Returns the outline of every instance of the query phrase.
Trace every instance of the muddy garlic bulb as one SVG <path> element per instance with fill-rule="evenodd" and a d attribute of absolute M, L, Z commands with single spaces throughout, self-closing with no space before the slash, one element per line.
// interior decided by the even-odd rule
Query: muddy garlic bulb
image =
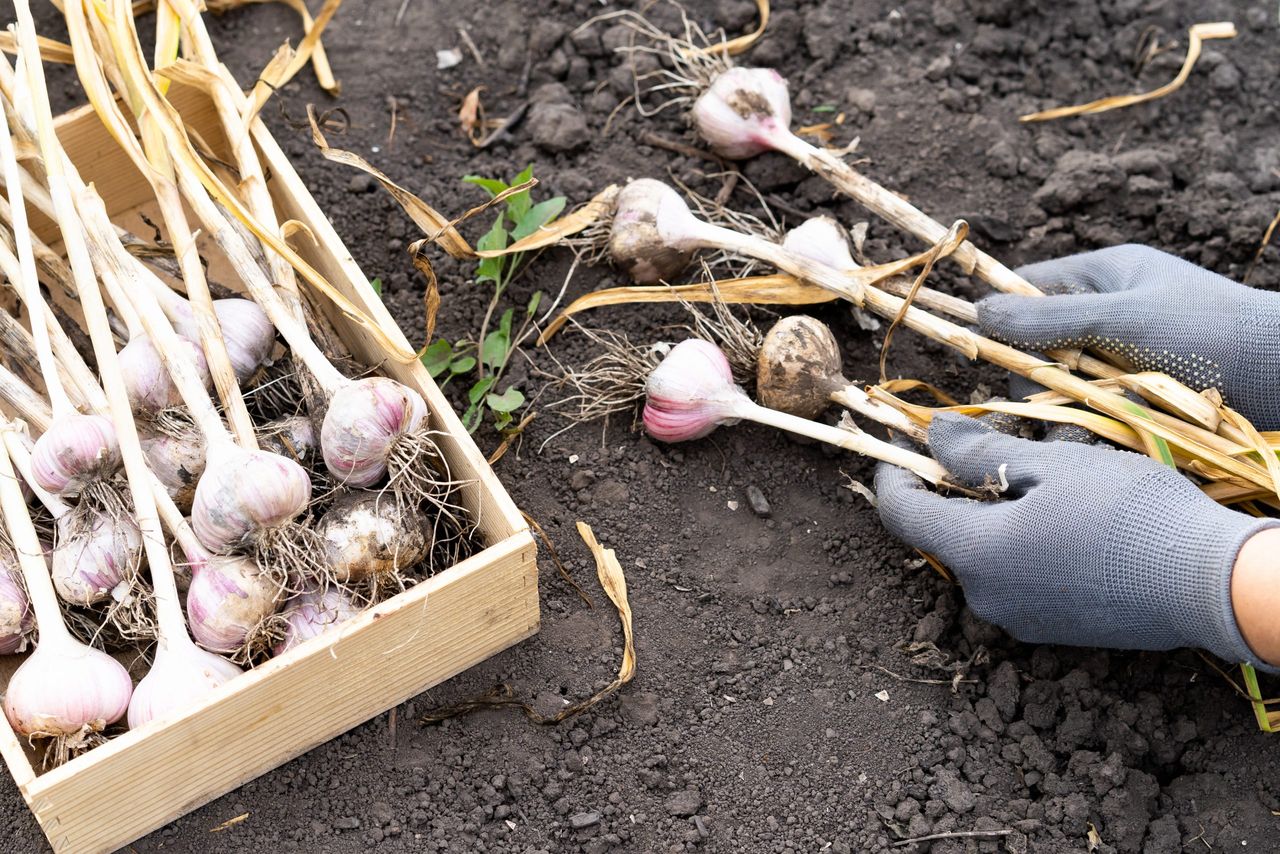
<path fill-rule="evenodd" d="M 57 519 L 57 542 L 52 552 L 51 573 L 54 586 L 62 600 L 72 605 L 87 606 L 108 600 L 118 588 L 126 589 L 141 565 L 143 548 L 140 532 L 135 523 L 125 514 L 113 515 L 97 510 L 84 511 L 79 508 Z"/>
<path fill-rule="evenodd" d="M 134 412 L 143 417 L 153 416 L 166 409 L 182 406 L 182 398 L 157 350 L 146 335 L 132 337 L 128 344 L 118 352 L 118 358 L 127 393 Z M 185 357 L 196 369 L 201 380 L 207 389 L 212 384 L 205 356 L 199 346 L 185 339 L 180 339 Z"/>
<path fill-rule="evenodd" d="M 422 432 L 427 427 L 428 413 L 426 403 L 417 392 L 394 380 L 384 377 L 369 377 L 344 384 L 331 398 L 321 430 L 321 449 L 329 472 L 346 487 L 363 488 L 375 485 L 387 474 L 389 465 L 399 446 L 406 438 Z"/>
<path fill-rule="evenodd" d="M 16 564 L 16 558 L 7 546 L 0 546 L 0 655 L 8 655 L 23 651 L 27 647 L 29 634 L 34 625 L 34 615 L 24 587 L 20 581 L 21 573 Z"/>
<path fill-rule="evenodd" d="M 191 565 L 191 578 L 186 601 L 188 622 L 192 635 L 201 646 L 213 652 L 228 654 L 239 652 L 262 623 L 279 609 L 283 591 L 278 584 L 261 571 L 252 559 L 241 556 L 221 556 L 203 552 L 196 554 L 187 549 L 187 558 Z"/>
<path fill-rule="evenodd" d="M 253 301 L 241 298 L 215 299 L 213 305 L 230 361 L 238 381 L 243 383 L 250 379 L 269 358 L 275 343 L 275 328 L 263 310 Z M 174 327 L 178 334 L 191 341 L 200 341 L 199 332 L 190 305 L 185 302 L 175 314 Z"/>
<path fill-rule="evenodd" d="M 623 270 L 637 283 L 650 284 L 671 278 L 687 267 L 699 245 L 685 236 L 699 224 L 687 205 L 672 188 L 655 179 L 638 179 L 627 185 L 617 196 L 608 247 L 611 261 Z"/>
<path fill-rule="evenodd" d="M 192 505 L 197 485 L 206 466 L 206 444 L 203 435 L 194 429 L 179 437 L 158 433 L 140 436 L 140 441 L 150 469 L 160 481 L 172 499 L 183 512 L 188 512 Z"/>
<path fill-rule="evenodd" d="M 109 478 L 121 467 L 121 456 L 114 427 L 110 419 L 100 415 L 85 415 L 76 413 L 57 418 L 36 442 L 32 452 L 32 468 L 37 485 L 54 495 L 74 497 L 96 482 Z"/>
<path fill-rule="evenodd" d="M 643 413 L 645 431 L 654 438 L 664 442 L 692 441 L 708 435 L 719 426 L 737 423 L 739 419 L 734 407 L 746 399 L 745 393 L 734 382 L 730 365 L 722 351 L 712 343 L 699 339 L 689 339 L 677 344 L 650 375 L 646 387 L 646 403 Z"/>
<path fill-rule="evenodd" d="M 184 637 L 177 644 L 161 644 L 158 648 L 151 669 L 135 688 L 127 709 L 129 727 L 134 730 L 153 720 L 188 711 L 211 691 L 242 672 L 239 668 L 224 658 L 196 647 L 189 639 Z"/>
<path fill-rule="evenodd" d="M 805 418 L 814 418 L 830 407 L 830 395 L 848 385 L 841 373 L 841 354 L 836 340 L 828 327 L 812 317 L 797 315 L 781 319 L 770 329 L 760 349 L 757 360 L 757 396 L 762 405 Z"/>
<path fill-rule="evenodd" d="M 274 648 L 274 655 L 279 655 L 338 626 L 342 623 L 358 615 L 360 610 L 340 587 L 332 586 L 325 590 L 313 589 L 293 597 L 286 603 L 283 613 L 286 620 L 285 638 Z"/>
<path fill-rule="evenodd" d="M 430 548 L 431 538 L 422 518 L 409 506 L 388 495 L 353 493 L 337 501 L 324 515 L 317 529 L 324 543 L 325 552 L 324 561 L 333 578 L 340 583 L 355 583 L 367 578 L 396 577 L 422 560 Z"/>
<path fill-rule="evenodd" d="M 205 547 L 218 554 L 228 554 L 248 548 L 257 540 L 274 529 L 292 522 L 310 504 L 311 480 L 306 470 L 292 460 L 264 451 L 249 451 L 229 445 L 212 450 L 204 474 L 198 482 L 192 506 L 192 526 L 199 540 Z"/>
<path fill-rule="evenodd" d="M 732 160 L 746 159 L 775 148 L 780 135 L 790 136 L 791 104 L 785 79 L 773 69 L 733 67 L 720 74 L 694 104 L 691 115 L 695 128 L 717 154 Z"/>

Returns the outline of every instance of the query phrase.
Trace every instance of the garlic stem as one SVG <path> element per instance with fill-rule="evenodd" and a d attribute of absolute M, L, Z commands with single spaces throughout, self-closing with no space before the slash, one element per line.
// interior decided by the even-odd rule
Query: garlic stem
<path fill-rule="evenodd" d="M 40 289 L 16 155 L 8 123 L 0 120 L 0 151 L 9 199 L 19 271 L 15 286 L 21 288 L 21 295 L 30 313 L 33 339 L 45 387 L 55 415 L 67 414 L 75 411 L 58 375 L 48 329 L 42 321 L 46 306 Z M 13 113 L 18 114 L 15 106 Z"/>
<path fill-rule="evenodd" d="M 19 377 L 2 364 L 0 364 L 0 398 L 11 407 L 18 416 L 41 432 L 47 430 L 52 421 L 52 415 L 47 402 Z"/>
<path fill-rule="evenodd" d="M 948 477 L 946 470 L 933 459 L 878 439 L 859 430 L 832 426 L 761 406 L 743 395 L 731 405 L 734 416 L 803 436 L 911 470 L 930 483 L 937 485 Z"/>
<path fill-rule="evenodd" d="M 858 384 L 849 384 L 831 392 L 830 399 L 836 404 L 866 417 L 899 432 L 920 443 L 927 443 L 927 431 L 899 410 L 882 402 L 871 399 Z"/>

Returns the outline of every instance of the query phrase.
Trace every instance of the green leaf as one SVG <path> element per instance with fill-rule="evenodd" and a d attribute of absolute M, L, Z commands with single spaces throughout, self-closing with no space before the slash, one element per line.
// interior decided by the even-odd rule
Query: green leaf
<path fill-rule="evenodd" d="M 511 334 L 514 316 L 514 308 L 508 308 L 502 315 L 499 326 L 499 330 L 505 339 L 509 342 Z"/>
<path fill-rule="evenodd" d="M 489 333 L 482 345 L 480 358 L 485 367 L 491 370 L 495 369 L 505 361 L 509 347 L 509 335 L 500 329 Z"/>
<path fill-rule="evenodd" d="M 500 215 L 489 231 L 477 241 L 476 248 L 483 251 L 504 249 L 508 244 L 508 233 L 504 226 L 503 219 Z M 501 285 L 502 275 L 508 259 L 502 257 L 481 259 L 477 266 L 477 282 L 490 281 Z"/>
<path fill-rule="evenodd" d="M 462 178 L 463 181 L 480 187 L 487 191 L 491 197 L 499 194 L 507 189 L 509 185 L 497 179 L 491 179 L 476 175 L 467 175 Z"/>
<path fill-rule="evenodd" d="M 521 391 L 514 387 L 510 387 L 501 395 L 491 393 L 486 396 L 486 403 L 491 410 L 500 413 L 510 413 L 516 410 L 525 402 L 525 398 Z"/>
<path fill-rule="evenodd" d="M 530 190 L 525 190 L 510 197 L 505 200 L 507 212 L 513 225 L 521 223 L 532 205 Z M 531 179 L 533 175 L 533 167 L 531 163 L 514 178 L 509 186 L 516 186 Z"/>
<path fill-rule="evenodd" d="M 376 277 L 370 281 L 370 285 L 374 292 L 380 296 L 382 295 L 382 282 L 380 277 Z"/>
<path fill-rule="evenodd" d="M 494 411 L 494 428 L 501 432 L 513 422 L 513 418 L 510 413 Z"/>
<path fill-rule="evenodd" d="M 433 378 L 437 378 L 449 368 L 452 357 L 452 347 L 447 340 L 439 339 L 427 347 L 421 357 L 421 361 L 428 372 Z"/>
<path fill-rule="evenodd" d="M 836 107 L 833 105 L 820 105 L 812 108 L 812 112 L 817 113 L 832 113 L 836 111 Z"/>
<path fill-rule="evenodd" d="M 473 405 L 478 405 L 484 397 L 496 382 L 496 378 L 491 376 L 486 376 L 474 384 L 468 391 L 468 400 Z"/>
<path fill-rule="evenodd" d="M 449 370 L 451 374 L 460 374 L 467 373 L 475 367 L 476 363 L 476 358 L 469 356 L 465 356 L 454 360 L 449 366 Z"/>
<path fill-rule="evenodd" d="M 464 427 L 468 433 L 474 433 L 481 422 L 484 408 L 477 404 L 473 403 L 464 413 L 462 417 L 462 422 Z"/>
<path fill-rule="evenodd" d="M 519 221 L 512 233 L 512 240 L 518 240 L 534 233 L 543 226 L 554 220 L 563 211 L 567 200 L 563 197 L 554 197 L 532 206 L 529 210 Z"/>
<path fill-rule="evenodd" d="M 526 308 L 526 317 L 533 317 L 537 310 L 544 296 L 543 291 L 539 290 L 533 293 Z"/>

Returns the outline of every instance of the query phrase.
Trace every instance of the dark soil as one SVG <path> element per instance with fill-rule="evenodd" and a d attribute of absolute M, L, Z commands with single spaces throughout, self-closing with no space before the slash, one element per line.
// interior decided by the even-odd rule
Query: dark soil
<path fill-rule="evenodd" d="M 518 503 L 543 524 L 598 604 L 590 611 L 544 562 L 542 633 L 402 707 L 323 746 L 133 845 L 132 851 L 626 851 L 885 852 L 897 839 L 958 831 L 1011 831 L 894 849 L 912 852 L 1083 852 L 1089 850 L 1125 852 L 1280 851 L 1280 741 L 1258 732 L 1249 709 L 1195 653 L 1145 654 L 1019 645 L 965 611 L 963 597 L 882 530 L 872 507 L 842 486 L 845 474 L 869 482 L 871 466 L 749 426 L 727 429 L 688 447 L 660 447 L 633 430 L 630 416 L 570 432 L 539 448 L 564 423 L 546 412 L 546 396 L 522 446 L 497 467 Z M 943 220 L 965 215 L 983 243 L 1012 264 L 1129 241 L 1148 243 L 1241 279 L 1280 198 L 1276 5 L 1205 0 L 897 0 L 779 0 L 769 34 L 746 59 L 779 67 L 790 80 L 799 125 L 831 120 L 828 104 L 847 114 L 837 142 L 859 135 L 867 172 Z M 723 185 L 716 164 L 640 144 L 645 131 L 692 143 L 675 110 L 644 120 L 626 107 L 605 121 L 631 87 L 610 24 L 572 31 L 607 7 L 595 2 L 410 3 L 397 26 L 398 0 L 350 1 L 325 39 L 344 94 L 332 103 L 305 70 L 264 115 L 365 271 L 384 280 L 384 296 L 412 339 L 422 337 L 422 287 L 404 251 L 416 231 L 394 203 L 366 179 L 322 159 L 296 124 L 307 103 L 345 108 L 352 128 L 330 143 L 360 153 L 449 213 L 482 199 L 458 179 L 465 173 L 510 176 L 531 161 L 547 192 L 582 201 L 610 181 L 672 174 L 709 196 Z M 505 683 L 546 711 L 589 694 L 612 678 L 622 650 L 616 617 L 594 585 L 592 564 L 572 528 L 583 518 L 625 563 L 634 610 L 640 672 L 622 694 L 557 727 L 536 727 L 510 709 L 419 727 L 422 712 Z M 1185 89 L 1153 104 L 1087 118 L 1022 127 L 1015 117 L 1035 109 L 1155 86 L 1174 76 L 1191 23 L 1234 19 L 1240 37 L 1210 44 Z M 294 15 L 278 5 L 234 12 L 216 23 L 216 43 L 240 80 L 249 81 L 281 41 L 297 35 Z M 755 186 L 804 212 L 829 212 L 850 225 L 867 215 L 785 161 L 767 156 L 742 167 Z M 932 378 L 960 397 L 1003 381 L 903 332 L 893 344 L 892 373 Z M 523 100 L 524 67 L 535 107 L 507 142 L 476 152 L 459 132 L 459 99 L 479 84 L 491 115 L 504 116 Z M 488 291 L 440 254 L 444 335 L 473 333 Z M 818 310 L 843 338 L 849 375 L 873 378 L 880 338 L 861 331 L 844 308 Z M 602 312 L 592 318 L 647 342 L 671 337 L 678 310 Z M 41 850 L 44 837 L 8 785 L 0 796 L 7 851 Z M 568 253 L 548 253 L 513 288 L 513 300 L 560 289 Z M 754 26 L 750 0 L 698 4 L 696 21 L 742 33 Z M 866 251 L 882 261 L 916 248 L 886 226 L 872 221 Z M 1134 74 L 1134 54 L 1149 36 L 1180 43 Z M 1270 252 L 1251 280 L 1263 288 L 1280 284 L 1280 259 Z M 603 269 L 576 276 L 570 296 L 613 280 Z M 590 352 L 569 335 L 556 345 L 561 358 L 581 362 Z M 936 284 L 971 296 L 981 290 L 944 269 Z M 753 515 L 746 493 L 754 486 L 768 499 L 771 517 Z M 544 383 L 521 362 L 512 377 L 534 394 Z M 461 48 L 459 66 L 438 72 L 436 50 Z M 459 39 L 464 26 L 485 59 L 481 66 Z M 730 204 L 751 210 L 753 197 L 739 188 Z M 248 819 L 217 834 L 211 829 L 246 812 Z M 669 8 L 654 8 L 655 21 L 676 24 Z M 553 369 L 543 352 L 529 353 L 538 369 Z"/>

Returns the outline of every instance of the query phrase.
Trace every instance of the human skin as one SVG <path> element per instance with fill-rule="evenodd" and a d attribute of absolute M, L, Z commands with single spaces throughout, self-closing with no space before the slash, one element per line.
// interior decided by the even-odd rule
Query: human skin
<path fill-rule="evenodd" d="M 1231 584 L 1231 596 L 1238 626 L 1247 644 L 1260 659 L 1273 666 L 1280 666 L 1280 529 L 1275 528 L 1262 531 L 1249 538 L 1241 548 L 1235 562 Z"/>

